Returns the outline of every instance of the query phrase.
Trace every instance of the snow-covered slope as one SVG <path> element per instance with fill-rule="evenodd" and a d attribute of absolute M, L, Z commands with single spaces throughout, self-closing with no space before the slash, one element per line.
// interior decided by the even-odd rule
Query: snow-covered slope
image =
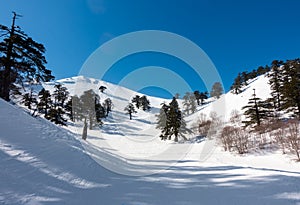
<path fill-rule="evenodd" d="M 274 169 L 267 166 L 263 168 L 248 166 L 244 167 L 235 162 L 236 159 L 245 163 L 256 160 L 254 158 L 242 157 L 231 159 L 229 154 L 216 152 L 211 159 L 204 163 L 192 159 L 179 161 L 175 166 L 154 175 L 141 177 L 133 177 L 117 174 L 103 168 L 87 155 L 80 142 L 76 140 L 77 136 L 42 119 L 32 117 L 20 109 L 0 100 L 0 126 L 1 130 L 0 139 L 0 204 L 105 204 L 147 205 L 184 204 L 273 204 L 300 204 L 300 180 L 299 165 L 285 163 L 285 169 Z M 153 160 L 153 166 L 160 164 L 162 162 Z M 273 158 L 273 163 L 280 161 Z M 200 147 L 202 143 L 196 145 Z"/>
<path fill-rule="evenodd" d="M 182 143 L 176 144 L 170 141 L 164 142 L 157 137 L 159 133 L 155 128 L 155 115 L 164 99 L 149 97 L 153 109 L 149 113 L 140 111 L 130 120 L 123 110 L 129 99 L 138 93 L 121 87 L 93 79 L 88 79 L 81 77 L 60 80 L 73 94 L 81 93 L 88 88 L 98 89 L 99 85 L 104 85 L 108 88 L 104 94 L 100 93 L 102 99 L 110 97 L 115 105 L 111 116 L 105 120 L 105 124 L 101 130 L 89 131 L 88 141 L 82 141 L 80 135 L 82 128 L 78 125 L 70 126 L 66 129 L 54 125 L 40 117 L 34 118 L 29 115 L 20 108 L 9 104 L 0 99 L 0 204 L 111 204 L 136 205 L 197 204 L 300 204 L 300 164 L 278 152 L 267 152 L 240 156 L 224 152 L 218 145 L 205 141 L 197 143 Z M 266 98 L 269 91 L 268 80 L 262 76 L 255 79 L 240 96 L 227 93 L 218 100 L 199 108 L 198 112 L 186 118 L 191 125 L 201 112 L 208 114 L 222 103 L 226 102 L 225 119 L 232 109 L 239 109 L 247 103 L 255 88 L 258 97 Z M 45 84 L 46 89 L 53 90 L 53 84 Z M 210 155 L 204 155 L 207 150 Z"/>

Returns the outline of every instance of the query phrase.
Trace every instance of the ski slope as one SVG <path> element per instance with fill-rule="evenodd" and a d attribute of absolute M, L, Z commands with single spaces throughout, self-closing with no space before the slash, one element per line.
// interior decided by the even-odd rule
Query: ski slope
<path fill-rule="evenodd" d="M 176 144 L 170 141 L 160 141 L 157 136 L 159 132 L 155 129 L 155 116 L 161 103 L 168 100 L 153 97 L 149 97 L 153 109 L 149 113 L 141 111 L 134 115 L 132 121 L 123 111 L 129 99 L 137 93 L 128 89 L 93 79 L 87 79 L 83 77 L 76 77 L 60 81 L 74 94 L 82 93 L 87 87 L 92 87 L 96 90 L 101 85 L 108 87 L 104 94 L 100 93 L 101 100 L 110 97 L 114 104 L 114 109 L 101 130 L 90 131 L 87 142 L 80 140 L 81 124 L 76 124 L 63 129 L 39 117 L 33 118 L 21 108 L 9 104 L 0 99 L 0 204 L 99 204 L 108 205 L 113 204 L 122 205 L 209 204 L 215 205 L 224 204 L 300 204 L 300 164 L 294 162 L 292 156 L 286 156 L 276 151 L 268 151 L 240 156 L 222 151 L 221 147 L 213 141 L 198 141 Z M 194 122 L 200 113 L 209 114 L 220 103 L 225 103 L 224 119 L 228 118 L 232 109 L 239 109 L 246 104 L 255 87 L 258 97 L 265 99 L 268 94 L 267 78 L 262 76 L 255 79 L 239 96 L 228 93 L 224 95 L 218 100 L 199 108 L 198 112 L 185 118 L 190 126 Z M 53 83 L 43 85 L 48 89 L 53 89 Z M 205 151 L 209 152 L 206 156 Z"/>

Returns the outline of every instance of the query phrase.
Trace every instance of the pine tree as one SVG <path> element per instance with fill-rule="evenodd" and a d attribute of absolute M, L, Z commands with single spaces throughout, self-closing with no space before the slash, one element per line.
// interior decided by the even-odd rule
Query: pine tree
<path fill-rule="evenodd" d="M 281 110 L 281 106 L 282 96 L 281 92 L 282 92 L 283 79 L 281 65 L 284 63 L 281 61 L 274 60 L 272 63 L 271 67 L 271 71 L 268 76 L 269 78 L 269 82 L 271 90 L 271 94 L 273 101 L 274 108 L 278 111 Z"/>
<path fill-rule="evenodd" d="M 48 118 L 48 114 L 51 107 L 52 103 L 51 95 L 49 91 L 44 89 L 44 88 L 38 93 L 39 101 L 37 105 L 38 111 L 38 112 L 44 114 L 44 117 L 47 118 Z"/>
<path fill-rule="evenodd" d="M 253 89 L 254 91 L 253 97 L 249 99 L 248 104 L 241 109 L 245 110 L 244 113 L 244 114 L 246 117 L 248 119 L 242 122 L 245 124 L 245 127 L 252 125 L 259 126 L 261 125 L 262 121 L 270 117 L 270 110 L 272 106 L 268 103 L 266 101 L 262 101 L 261 99 L 257 97 L 255 93 L 255 89 Z"/>
<path fill-rule="evenodd" d="M 233 92 L 234 94 L 238 94 L 241 93 L 242 82 L 242 78 L 240 73 L 238 73 L 238 76 L 234 79 L 234 83 L 233 84 L 230 88 Z"/>
<path fill-rule="evenodd" d="M 13 12 L 12 24 L 10 28 L 4 25 L 0 25 L 0 32 L 4 33 L 0 37 L 2 40 L 0 43 L 0 75 L 0 97 L 7 101 L 10 99 L 10 94 L 12 90 L 16 90 L 19 88 L 15 85 L 24 82 L 29 82 L 36 81 L 34 82 L 48 81 L 54 79 L 52 75 L 50 70 L 46 69 L 45 64 L 47 63 L 44 55 L 45 49 L 43 45 L 36 42 L 31 38 L 24 33 L 19 26 L 16 26 L 16 18 L 20 16 Z"/>
<path fill-rule="evenodd" d="M 200 104 L 200 93 L 197 89 L 195 92 L 194 90 L 194 95 L 196 99 L 198 107 Z"/>
<path fill-rule="evenodd" d="M 103 92 L 108 88 L 104 86 L 100 86 L 99 89 L 101 93 L 105 93 Z"/>
<path fill-rule="evenodd" d="M 130 120 L 132 120 L 132 115 L 133 113 L 137 113 L 133 104 L 131 103 L 129 103 L 124 109 L 125 112 L 126 110 L 126 114 L 130 114 L 129 115 Z"/>
<path fill-rule="evenodd" d="M 105 99 L 105 100 L 103 104 L 103 106 L 105 110 L 105 117 L 109 116 L 108 115 L 112 110 L 113 104 L 111 99 L 109 98 Z"/>
<path fill-rule="evenodd" d="M 294 59 L 296 60 L 291 60 L 287 61 L 284 65 L 284 70 L 283 74 L 284 76 L 282 88 L 282 95 L 283 99 L 282 106 L 284 110 L 288 113 L 292 111 L 296 117 L 297 115 L 299 119 L 300 117 L 300 59 Z"/>
<path fill-rule="evenodd" d="M 179 108 L 178 103 L 175 97 L 173 97 L 173 99 L 170 103 L 169 105 L 163 104 L 159 114 L 158 117 L 158 123 L 157 128 L 162 130 L 162 131 L 160 136 L 162 140 L 168 139 L 171 140 L 171 138 L 174 134 L 175 138 L 174 141 L 178 143 L 178 138 L 181 137 L 185 140 L 187 140 L 187 139 L 184 134 L 188 133 L 190 131 L 186 128 L 186 124 L 184 120 L 181 112 Z"/>
<path fill-rule="evenodd" d="M 34 94 L 32 89 L 30 89 L 30 91 L 24 94 L 22 98 L 22 101 L 21 101 L 29 110 L 33 110 L 33 106 L 34 108 L 37 104 L 37 100 L 35 95 Z"/>
<path fill-rule="evenodd" d="M 206 90 L 205 92 L 201 92 L 200 95 L 200 101 L 201 105 L 203 105 L 205 100 L 208 99 L 208 93 Z"/>
<path fill-rule="evenodd" d="M 61 84 L 57 83 L 59 84 L 55 84 L 54 88 L 55 88 L 53 95 L 54 99 L 55 99 L 54 104 L 55 106 L 59 106 L 63 108 L 65 105 L 65 101 L 68 99 L 69 93 L 66 87 L 63 87 Z"/>
<path fill-rule="evenodd" d="M 140 100 L 140 106 L 142 107 L 143 111 L 147 111 L 150 110 L 151 106 L 150 108 L 150 102 L 145 95 L 141 97 Z"/>
<path fill-rule="evenodd" d="M 133 96 L 132 103 L 135 104 L 136 108 L 139 109 L 141 105 L 141 102 L 139 94 L 138 96 L 137 94 L 134 98 Z"/>
<path fill-rule="evenodd" d="M 221 97 L 219 96 L 221 96 L 223 92 L 223 88 L 220 82 L 216 82 L 215 84 L 214 82 L 210 95 L 212 97 L 216 97 L 217 99 Z"/>

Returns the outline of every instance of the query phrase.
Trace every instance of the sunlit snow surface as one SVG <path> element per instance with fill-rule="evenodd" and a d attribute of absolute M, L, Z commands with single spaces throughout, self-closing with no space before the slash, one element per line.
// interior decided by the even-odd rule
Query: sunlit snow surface
<path fill-rule="evenodd" d="M 101 85 L 108 87 L 104 94 L 100 94 L 101 100 L 110 97 L 115 105 L 111 116 L 104 121 L 104 127 L 100 130 L 89 131 L 88 141 L 84 142 L 80 140 L 81 126 L 76 125 L 65 128 L 58 127 L 39 117 L 33 118 L 20 108 L 8 104 L 0 99 L 0 204 L 115 204 L 119 205 L 194 204 L 300 204 L 300 164 L 293 161 L 293 156 L 284 155 L 276 151 L 263 151 L 240 156 L 222 151 L 220 146 L 216 145 L 206 160 L 201 160 L 199 153 L 207 147 L 206 141 L 193 141 L 193 143 L 176 143 L 162 141 L 158 138 L 159 132 L 155 128 L 155 117 L 162 102 L 167 100 L 149 97 L 153 109 L 149 113 L 141 111 L 134 115 L 132 122 L 126 114 L 122 111 L 128 102 L 136 93 L 127 89 L 96 80 L 89 79 L 95 90 Z M 239 109 L 247 103 L 255 87 L 258 97 L 267 98 L 269 92 L 268 79 L 261 76 L 253 81 L 241 95 L 234 95 L 230 93 L 223 96 L 226 100 L 226 109 L 224 118 L 227 119 L 232 109 Z M 60 80 L 72 93 L 79 92 L 84 86 L 75 87 L 78 78 L 82 78 L 82 83 L 86 84 L 86 79 L 82 77 Z M 213 103 L 217 104 L 218 100 L 199 108 L 199 112 L 185 118 L 189 126 L 195 122 L 200 112 L 209 114 Z M 127 174 L 137 173 L 143 176 L 130 176 L 119 174 L 111 170 L 119 166 L 124 166 L 119 171 L 129 170 Z M 96 150 L 84 149 L 86 143 Z M 99 165 L 93 158 L 98 158 L 103 165 Z M 52 89 L 53 85 L 49 84 L 45 88 Z M 145 176 L 151 170 L 154 174 Z"/>

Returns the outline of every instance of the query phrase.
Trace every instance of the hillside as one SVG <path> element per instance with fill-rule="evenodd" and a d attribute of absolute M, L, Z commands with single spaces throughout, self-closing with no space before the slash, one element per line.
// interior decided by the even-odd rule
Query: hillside
<path fill-rule="evenodd" d="M 103 99 L 110 96 L 114 104 L 113 112 L 104 122 L 104 126 L 99 130 L 90 131 L 86 142 L 81 140 L 82 128 L 80 124 L 71 125 L 66 128 L 57 126 L 39 117 L 33 118 L 22 109 L 0 100 L 0 126 L 1 130 L 0 139 L 0 204 L 122 204 L 126 205 L 155 204 L 263 204 L 300 204 L 300 167 L 299 163 L 295 163 L 292 157 L 286 156 L 275 150 L 264 151 L 240 156 L 225 152 L 214 140 L 198 141 L 193 141 L 185 143 L 175 143 L 171 141 L 161 141 L 158 137 L 159 132 L 155 128 L 155 115 L 164 99 L 149 97 L 153 109 L 149 112 L 139 111 L 131 121 L 123 110 L 129 99 L 137 93 L 121 87 L 93 79 L 88 79 L 81 77 L 76 77 L 59 81 L 70 90 L 71 94 L 79 94 L 92 85 L 95 90 L 101 85 L 105 85 L 108 89 L 100 96 Z M 198 112 L 185 118 L 189 125 L 192 125 L 200 113 L 208 114 L 221 103 L 226 103 L 225 120 L 233 109 L 239 109 L 247 103 L 255 87 L 259 96 L 266 98 L 268 94 L 267 78 L 261 76 L 256 79 L 239 95 L 228 93 L 218 100 L 199 108 Z M 44 86 L 48 89 L 53 89 L 53 84 L 49 83 Z M 193 138 L 197 134 L 189 136 Z"/>

